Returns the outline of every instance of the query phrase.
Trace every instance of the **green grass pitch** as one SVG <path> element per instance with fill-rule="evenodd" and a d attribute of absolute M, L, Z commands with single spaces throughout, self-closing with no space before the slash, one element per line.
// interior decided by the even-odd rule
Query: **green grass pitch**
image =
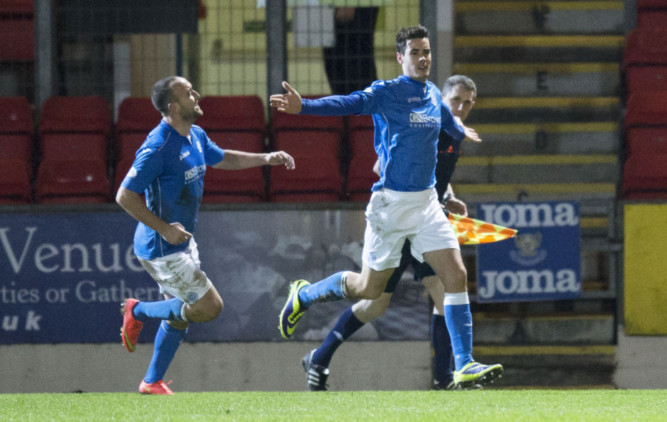
<path fill-rule="evenodd" d="M 4 421 L 272 421 L 439 421 L 447 420 L 476 421 L 667 421 L 667 390 L 540 390 L 430 391 L 370 391 L 348 392 L 232 392 L 178 393 L 174 396 L 144 396 L 137 393 L 0 394 L 0 419 Z"/>

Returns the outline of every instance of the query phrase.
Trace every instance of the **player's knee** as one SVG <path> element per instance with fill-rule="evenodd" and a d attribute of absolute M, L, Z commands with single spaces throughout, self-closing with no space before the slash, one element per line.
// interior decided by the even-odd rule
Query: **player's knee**
<path fill-rule="evenodd" d="M 217 318 L 223 309 L 223 303 L 221 298 L 217 297 L 204 301 L 200 301 L 191 306 L 187 315 L 189 320 L 192 322 L 208 322 Z"/>
<path fill-rule="evenodd" d="M 462 267 L 457 268 L 457 275 L 460 280 L 465 284 L 467 281 L 467 272 L 466 268 L 462 266 Z"/>
<path fill-rule="evenodd" d="M 460 289 L 466 289 L 467 287 L 467 272 L 465 268 L 466 267 L 459 267 L 452 270 L 453 274 L 453 279 L 456 286 Z"/>

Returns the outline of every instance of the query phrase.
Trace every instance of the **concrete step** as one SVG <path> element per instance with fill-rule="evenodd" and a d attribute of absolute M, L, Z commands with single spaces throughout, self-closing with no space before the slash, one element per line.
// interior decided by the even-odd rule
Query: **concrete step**
<path fill-rule="evenodd" d="M 622 59 L 625 40 L 624 35 L 461 35 L 454 38 L 454 62 L 468 63 L 472 62 L 481 63 L 506 63 L 510 59 L 517 62 L 554 63 L 593 62 L 602 62 L 619 63 Z"/>
<path fill-rule="evenodd" d="M 477 360 L 486 363 L 493 363 L 497 362 L 503 364 L 504 370 L 503 378 L 496 384 L 490 388 L 504 389 L 509 387 L 524 388 L 552 388 L 556 385 L 560 388 L 614 388 L 614 373 L 616 365 L 616 347 L 611 345 L 533 346 L 474 346 L 474 355 Z"/>
<path fill-rule="evenodd" d="M 457 1 L 455 7 L 457 32 L 461 34 L 526 34 L 543 33 L 566 34 L 601 34 L 624 33 L 624 1 L 546 1 L 538 2 L 518 1 L 499 2 L 495 1 Z"/>
<path fill-rule="evenodd" d="M 500 184 L 523 183 L 594 183 L 617 182 L 619 178 L 619 169 L 618 156 L 614 155 L 512 155 L 510 156 L 464 156 L 459 159 L 452 181 L 456 186 L 460 183 L 487 183 Z"/>
<path fill-rule="evenodd" d="M 466 123 L 472 126 L 477 123 L 523 123 L 556 122 L 566 123 L 581 122 L 617 122 L 622 116 L 622 106 L 619 97 L 576 97 L 484 97 L 476 101 L 474 112 L 470 116 Z"/>
<path fill-rule="evenodd" d="M 474 339 L 477 344 L 520 345 L 608 345 L 613 343 L 615 338 L 615 317 L 611 314 L 566 315 L 532 316 L 525 317 L 501 316 L 478 312 L 474 314 Z"/>
<path fill-rule="evenodd" d="M 461 147 L 462 157 L 467 156 L 521 154 L 617 154 L 620 150 L 620 141 L 619 124 L 615 122 L 581 122 L 577 123 L 557 122 L 527 123 L 482 123 L 473 121 L 474 111 L 470 120 L 466 122 L 478 132 L 484 141 L 480 143 L 464 142 Z"/>
<path fill-rule="evenodd" d="M 467 75 L 475 81 L 478 89 L 478 97 L 482 98 L 498 96 L 502 97 L 513 96 L 525 97 L 538 96 L 571 96 L 594 97 L 619 96 L 621 91 L 619 64 L 615 63 L 527 63 L 454 63 L 453 73 Z"/>
<path fill-rule="evenodd" d="M 608 203 L 616 199 L 616 183 L 606 182 L 599 183 L 534 183 L 488 184 L 474 184 L 458 183 L 454 184 L 456 194 L 467 203 L 492 202 L 510 202 L 519 200 L 532 201 L 573 200 L 583 202 L 599 202 L 601 209 L 605 209 Z"/>

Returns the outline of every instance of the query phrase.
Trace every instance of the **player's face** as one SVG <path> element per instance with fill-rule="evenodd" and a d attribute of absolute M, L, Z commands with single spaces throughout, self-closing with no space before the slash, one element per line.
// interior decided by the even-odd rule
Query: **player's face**
<path fill-rule="evenodd" d="M 451 88 L 448 92 L 443 93 L 444 101 L 448 106 L 454 116 L 458 117 L 463 121 L 465 121 L 474 105 L 474 92 L 470 90 L 466 90 L 462 84 L 457 84 Z"/>
<path fill-rule="evenodd" d="M 173 83 L 174 103 L 178 105 L 178 113 L 180 118 L 184 121 L 192 123 L 199 117 L 203 116 L 203 112 L 198 103 L 200 96 L 198 92 L 194 90 L 191 83 L 185 79 L 180 78 Z"/>
<path fill-rule="evenodd" d="M 407 40 L 406 46 L 403 54 L 397 52 L 397 60 L 402 66 L 403 74 L 413 79 L 425 83 L 430 73 L 431 59 L 431 52 L 429 38 L 417 38 Z"/>

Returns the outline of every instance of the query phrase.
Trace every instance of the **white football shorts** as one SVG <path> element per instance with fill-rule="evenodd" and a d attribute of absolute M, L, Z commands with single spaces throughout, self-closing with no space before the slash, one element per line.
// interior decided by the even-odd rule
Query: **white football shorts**
<path fill-rule="evenodd" d="M 424 262 L 423 254 L 430 251 L 446 249 L 460 249 L 458 241 L 451 224 L 445 215 L 437 199 L 437 193 L 434 188 L 417 192 L 401 192 L 390 190 L 385 188 L 372 194 L 366 210 L 366 226 L 364 239 L 363 258 L 365 263 L 371 268 L 378 271 L 399 266 L 402 248 L 406 237 L 411 243 L 411 254 L 421 262 Z"/>
<path fill-rule="evenodd" d="M 187 250 L 148 260 L 138 258 L 142 265 L 155 281 L 159 284 L 161 293 L 166 293 L 171 296 L 176 297 L 188 304 L 192 304 L 204 296 L 213 285 L 206 275 L 200 268 L 200 264 L 199 255 L 196 242 L 191 238 Z"/>

